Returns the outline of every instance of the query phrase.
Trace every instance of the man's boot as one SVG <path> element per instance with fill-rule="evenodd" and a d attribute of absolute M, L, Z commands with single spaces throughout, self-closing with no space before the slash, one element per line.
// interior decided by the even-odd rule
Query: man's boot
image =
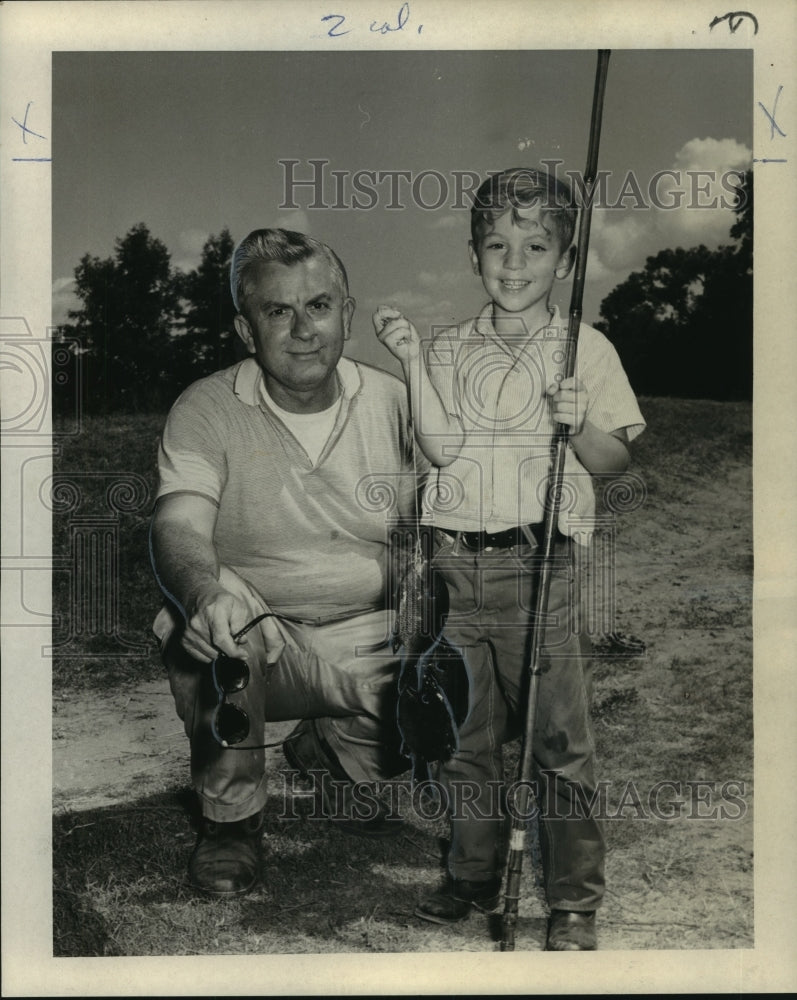
<path fill-rule="evenodd" d="M 261 848 L 263 813 L 259 812 L 242 820 L 228 823 L 218 822 L 202 817 L 197 842 L 189 862 L 189 878 L 193 887 L 207 894 L 217 897 L 230 897 L 244 894 L 253 888 L 260 878 Z"/>

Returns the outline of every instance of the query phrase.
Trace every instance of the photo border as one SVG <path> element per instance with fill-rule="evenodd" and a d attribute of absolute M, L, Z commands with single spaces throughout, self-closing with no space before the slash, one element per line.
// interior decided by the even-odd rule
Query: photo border
<path fill-rule="evenodd" d="M 424 33 L 390 38 L 393 47 L 425 49 L 509 48 L 576 49 L 754 48 L 755 288 L 754 490 L 755 494 L 755 948 L 724 951 L 615 951 L 575 957 L 532 952 L 375 955 L 319 955 L 58 959 L 52 957 L 51 783 L 52 770 L 50 661 L 35 652 L 50 643 L 50 629 L 41 625 L 3 630 L 2 769 L 2 968 L 4 996 L 385 994 L 643 992 L 781 991 L 795 988 L 795 802 L 792 792 L 797 748 L 794 671 L 795 569 L 795 383 L 794 291 L 795 229 L 795 18 L 791 0 L 770 0 L 753 11 L 756 20 L 734 20 L 715 3 L 671 4 L 603 0 L 598 18 L 594 2 L 493 2 L 479 6 L 454 0 L 412 1 Z M 365 33 L 332 40 L 320 26 L 321 18 L 336 9 L 366 17 L 398 5 L 355 0 L 340 4 L 275 0 L 178 0 L 144 3 L 7 3 L 0 8 L 2 123 L 0 253 L 3 330 L 36 340 L 51 328 L 50 165 L 43 160 L 22 164 L 9 152 L 18 142 L 19 115 L 33 102 L 41 135 L 51 135 L 51 54 L 63 50 L 316 50 L 377 48 Z M 35 524 L 36 556 L 27 551 L 19 527 L 22 508 L 37 500 L 19 495 L 3 476 L 3 568 L 50 551 L 50 514 L 41 508 Z M 33 440 L 4 437 L 3 472 L 16 470 L 22 457 L 51 455 L 50 427 L 44 425 Z M 48 573 L 39 573 L 24 597 L 25 607 L 50 608 Z M 782 86 L 777 118 L 782 137 L 772 127 L 773 99 Z M 2 593 L 4 622 L 12 595 L 6 586 Z"/>

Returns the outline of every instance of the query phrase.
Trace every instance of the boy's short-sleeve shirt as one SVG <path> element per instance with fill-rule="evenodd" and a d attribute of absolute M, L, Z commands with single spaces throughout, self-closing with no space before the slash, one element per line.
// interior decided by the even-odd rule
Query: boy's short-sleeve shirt
<path fill-rule="evenodd" d="M 342 358 L 337 370 L 343 396 L 332 432 L 317 461 L 313 462 L 288 428 L 262 399 L 260 368 L 253 358 L 194 383 L 179 398 L 168 415 L 159 450 L 160 496 L 190 491 L 205 497 L 218 508 L 214 541 L 220 559 L 251 583 L 274 611 L 321 620 L 385 605 L 389 518 L 414 511 L 417 479 L 429 467 L 424 458 L 414 459 L 405 386 L 391 374 Z"/>
<path fill-rule="evenodd" d="M 490 303 L 477 318 L 440 333 L 430 347 L 427 360 L 430 378 L 449 413 L 461 420 L 466 437 L 457 457 L 449 465 L 431 470 L 426 489 L 425 506 L 436 526 L 450 530 L 497 532 L 521 524 L 538 523 L 543 520 L 545 491 L 549 473 L 554 425 L 547 388 L 562 378 L 567 328 L 556 308 L 550 324 L 529 337 L 519 325 L 517 337 L 499 337 L 492 324 Z M 610 433 L 625 428 L 630 441 L 643 431 L 645 422 L 614 346 L 598 331 L 582 323 L 579 334 L 575 375 L 584 383 L 589 395 L 587 418 L 600 429 Z M 591 476 L 568 444 L 559 525 L 561 532 L 578 537 L 594 528 L 595 499 Z M 423 430 L 423 412 L 419 413 L 419 426 Z"/>

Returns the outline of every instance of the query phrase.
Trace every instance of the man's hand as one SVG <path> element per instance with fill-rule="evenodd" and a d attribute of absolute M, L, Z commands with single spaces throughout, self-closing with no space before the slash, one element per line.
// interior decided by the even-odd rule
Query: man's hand
<path fill-rule="evenodd" d="M 420 353 L 420 338 L 416 329 L 412 323 L 401 314 L 399 310 L 389 306 L 379 306 L 372 318 L 376 334 L 381 343 L 404 365 L 416 360 Z"/>
<path fill-rule="evenodd" d="M 184 649 L 194 658 L 204 662 L 210 662 L 221 652 L 232 658 L 247 659 L 250 654 L 250 633 L 237 640 L 233 637 L 248 624 L 252 616 L 244 602 L 232 594 L 219 588 L 215 591 L 209 591 L 198 599 L 196 610 L 188 618 L 181 642 Z M 280 658 L 285 646 L 285 641 L 274 618 L 266 618 L 259 625 L 264 641 L 267 664 L 274 663 Z"/>
<path fill-rule="evenodd" d="M 221 652 L 232 658 L 246 659 L 245 637 L 239 644 L 232 637 L 248 623 L 249 615 L 246 605 L 232 594 L 220 588 L 210 588 L 198 595 L 193 608 L 185 610 L 187 615 L 185 628 L 181 641 L 182 646 L 194 659 L 209 663 Z"/>
<path fill-rule="evenodd" d="M 246 659 L 256 637 L 251 633 L 237 641 L 233 638 L 255 616 L 245 602 L 219 584 L 220 569 L 213 541 L 217 511 L 211 500 L 195 494 L 179 493 L 160 498 L 153 519 L 151 536 L 153 563 L 163 591 L 185 611 L 186 624 L 181 643 L 188 654 L 202 662 L 210 662 L 221 652 L 234 658 Z M 267 618 L 260 624 L 260 634 L 264 639 L 266 663 L 277 662 L 286 644 L 275 619 Z"/>
<path fill-rule="evenodd" d="M 551 400 L 552 414 L 554 420 L 570 427 L 570 432 L 573 436 L 579 434 L 583 428 L 588 408 L 589 398 L 586 388 L 581 380 L 571 377 L 548 387 L 547 393 Z"/>

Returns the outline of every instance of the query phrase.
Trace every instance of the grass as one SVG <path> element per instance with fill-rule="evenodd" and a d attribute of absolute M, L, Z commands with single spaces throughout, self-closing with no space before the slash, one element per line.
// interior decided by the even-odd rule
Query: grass
<path fill-rule="evenodd" d="M 394 843 L 354 841 L 323 823 L 279 820 L 280 804 L 274 797 L 267 812 L 262 888 L 244 898 L 222 902 L 199 899 L 189 891 L 182 877 L 186 853 L 192 842 L 182 810 L 175 807 L 173 796 L 165 796 L 137 804 L 126 811 L 115 808 L 60 818 L 56 824 L 62 866 L 55 893 L 64 918 L 57 922 L 56 953 L 61 954 L 109 954 L 276 953 L 401 950 L 401 926 L 410 922 L 415 902 L 415 884 L 428 878 L 429 848 L 435 848 L 434 838 L 416 831 Z M 81 913 L 91 912 L 90 951 L 76 951 L 71 913 Z M 121 854 L 119 843 L 131 845 Z"/>
<path fill-rule="evenodd" d="M 614 806 L 632 786 L 647 816 L 630 806 L 607 823 L 609 891 L 600 922 L 603 948 L 740 948 L 752 945 L 752 840 L 751 413 L 750 404 L 642 399 L 649 428 L 634 446 L 634 470 L 648 488 L 645 504 L 618 521 L 616 628 L 643 643 L 629 656 L 607 637 L 599 643 L 594 668 L 594 717 L 601 776 Z M 280 820 L 277 805 L 268 811 L 262 888 L 238 902 L 199 900 L 187 888 L 184 868 L 194 840 L 192 793 L 179 781 L 163 792 L 140 799 L 132 787 L 127 805 L 60 813 L 54 817 L 54 945 L 56 955 L 254 954 L 320 952 L 496 951 L 495 921 L 478 914 L 454 928 L 439 929 L 411 917 L 416 902 L 438 878 L 445 825 L 410 815 L 406 833 L 390 844 L 357 841 L 306 816 L 298 821 Z M 64 440 L 56 465 L 62 476 L 88 471 L 142 476 L 150 493 L 134 510 L 115 515 L 119 542 L 119 625 L 117 634 L 74 639 L 67 655 L 54 658 L 54 691 L 58 697 L 122 690 L 163 674 L 149 630 L 160 597 L 149 567 L 147 540 L 157 438 L 163 417 L 86 419 L 81 436 Z M 518 948 L 541 948 L 545 917 L 534 838 L 530 836 L 518 929 Z M 85 514 L 107 517 L 106 478 L 80 479 Z M 71 512 L 54 516 L 55 555 L 69 556 Z M 62 573 L 53 593 L 67 635 L 70 612 L 68 575 Z M 661 781 L 673 782 L 659 797 L 659 806 L 676 810 L 670 820 L 650 815 L 648 792 Z M 728 820 L 700 818 L 700 788 L 708 788 Z M 138 655 L 122 655 L 120 641 L 144 646 Z M 518 749 L 511 744 L 505 753 L 510 774 Z"/>
<path fill-rule="evenodd" d="M 63 561 L 64 569 L 53 573 L 53 606 L 58 620 L 53 642 L 59 647 L 54 658 L 54 691 L 113 687 L 163 675 L 150 625 L 162 599 L 151 569 L 148 552 L 149 520 L 157 488 L 157 446 L 165 415 L 116 415 L 108 417 L 83 417 L 80 434 L 59 438 L 59 451 L 53 461 L 56 494 L 74 484 L 80 504 L 61 513 L 56 502 L 53 517 L 53 555 Z M 90 519 L 88 531 L 114 530 L 118 563 L 113 584 L 107 584 L 103 599 L 108 608 L 112 592 L 119 607 L 115 622 L 92 624 L 91 601 L 76 594 L 81 583 L 81 571 L 75 567 L 72 534 L 77 518 Z M 115 483 L 122 484 L 121 499 L 108 492 Z M 84 623 L 83 633 L 76 636 L 78 622 Z"/>

